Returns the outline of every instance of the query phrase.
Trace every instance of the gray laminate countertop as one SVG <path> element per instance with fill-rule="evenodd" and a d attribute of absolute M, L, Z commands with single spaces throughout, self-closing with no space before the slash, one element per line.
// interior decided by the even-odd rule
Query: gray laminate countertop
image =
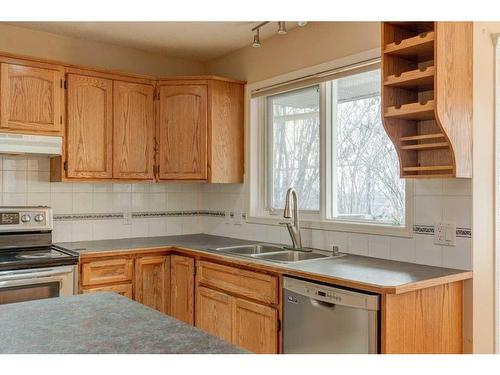
<path fill-rule="evenodd" d="M 105 292 L 47 299 L 0 305 L 0 353 L 106 353 L 111 354 L 122 353 L 222 354 L 247 352 L 193 327 L 117 294 Z"/>
<path fill-rule="evenodd" d="M 185 235 L 108 240 L 62 243 L 55 245 L 84 254 L 153 248 L 175 246 L 217 255 L 225 258 L 257 264 L 266 267 L 270 270 L 278 271 L 285 275 L 297 276 L 325 281 L 383 293 L 400 293 L 414 289 L 472 278 L 472 273 L 469 271 L 409 263 L 348 254 L 342 257 L 307 261 L 292 263 L 279 263 L 232 255 L 215 250 L 215 248 L 247 244 L 258 243 L 260 241 L 251 241 L 204 234 Z"/>

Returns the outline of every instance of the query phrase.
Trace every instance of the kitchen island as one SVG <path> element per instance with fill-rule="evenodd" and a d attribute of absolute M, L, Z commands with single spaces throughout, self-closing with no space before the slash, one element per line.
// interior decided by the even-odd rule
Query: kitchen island
<path fill-rule="evenodd" d="M 3 305 L 0 306 L 0 353 L 34 353 L 115 354 L 148 354 L 228 354 L 246 353 L 239 348 L 177 320 L 117 294 L 106 292 L 47 299 Z"/>

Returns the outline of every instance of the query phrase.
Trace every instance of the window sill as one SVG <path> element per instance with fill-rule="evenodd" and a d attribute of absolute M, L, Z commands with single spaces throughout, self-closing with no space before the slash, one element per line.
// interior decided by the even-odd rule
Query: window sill
<path fill-rule="evenodd" d="M 398 227 L 386 225 L 363 223 L 357 223 L 329 220 L 322 220 L 301 218 L 300 225 L 302 229 L 309 229 L 329 231 L 349 232 L 352 233 L 378 235 L 397 237 L 409 238 L 413 237 L 413 233 L 411 225 L 403 227 Z M 248 216 L 246 220 L 247 223 L 279 226 L 279 223 L 285 221 L 281 216 Z"/>

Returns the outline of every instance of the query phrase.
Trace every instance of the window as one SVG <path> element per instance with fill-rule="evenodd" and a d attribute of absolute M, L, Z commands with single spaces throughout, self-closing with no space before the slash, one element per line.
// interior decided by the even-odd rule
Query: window
<path fill-rule="evenodd" d="M 283 209 L 285 196 L 288 188 L 292 186 L 296 189 L 301 210 L 319 211 L 320 199 L 320 136 L 319 85 L 307 88 L 267 97 L 268 135 L 268 189 L 267 193 L 269 210 L 274 211 Z"/>
<path fill-rule="evenodd" d="M 267 214 L 281 215 L 287 189 L 292 186 L 297 190 L 300 210 L 306 215 L 306 219 L 340 223 L 371 224 L 401 227 L 405 225 L 406 184 L 399 176 L 399 161 L 393 145 L 386 134 L 381 120 L 380 69 L 373 64 L 370 70 L 343 72 L 341 76 L 330 76 L 329 80 L 290 90 L 261 96 L 252 100 L 251 112 L 255 110 L 259 112 L 257 127 L 262 121 L 264 146 L 260 148 L 265 154 L 262 175 L 266 185 L 259 204 Z"/>

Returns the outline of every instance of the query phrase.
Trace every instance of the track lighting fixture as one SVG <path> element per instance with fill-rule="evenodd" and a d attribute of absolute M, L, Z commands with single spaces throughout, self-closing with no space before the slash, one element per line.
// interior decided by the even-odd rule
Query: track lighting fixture
<path fill-rule="evenodd" d="M 252 30 L 254 33 L 254 37 L 252 45 L 252 47 L 257 48 L 261 47 L 260 36 L 259 34 L 260 28 L 269 23 L 271 23 L 269 21 L 265 21 L 255 26 Z M 278 28 L 277 33 L 281 35 L 287 34 L 286 23 L 285 21 L 278 21 Z M 305 21 L 299 21 L 298 20 L 297 25 L 301 27 L 305 26 L 308 23 Z"/>

